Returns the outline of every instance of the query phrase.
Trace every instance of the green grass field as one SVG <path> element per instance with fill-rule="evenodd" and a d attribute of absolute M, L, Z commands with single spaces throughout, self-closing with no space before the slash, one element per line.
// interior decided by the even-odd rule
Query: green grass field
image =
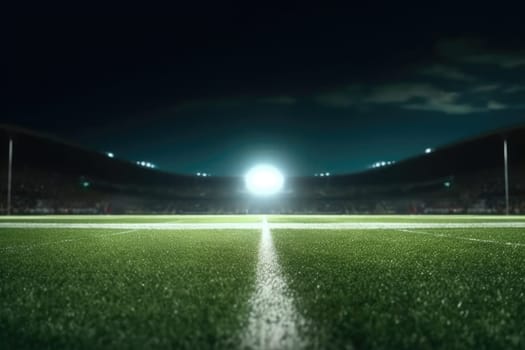
<path fill-rule="evenodd" d="M 265 241 L 263 216 L 87 216 L 5 217 L 0 219 L 0 349 L 110 348 L 143 349 L 155 348 L 222 349 L 275 347 L 280 348 L 300 347 L 317 349 L 525 349 L 525 217 L 421 216 L 267 216 L 272 241 Z M 284 328 L 280 319 L 288 319 L 298 331 L 286 333 L 275 343 L 249 341 L 246 334 L 270 337 Z M 254 308 L 278 315 L 266 329 L 253 329 L 253 317 L 270 317 L 251 312 Z M 264 272 L 269 279 L 278 279 L 282 286 L 268 288 L 263 298 L 255 299 Z M 133 228 L 133 224 L 185 224 L 184 229 L 157 226 Z M 337 228 L 332 223 L 364 223 L 363 228 Z M 191 224 L 227 224 L 217 229 L 192 228 Z M 285 227 L 297 223 L 318 224 L 314 229 Z M 124 228 L 96 227 L 103 223 L 126 224 Z M 460 223 L 465 227 L 442 228 L 439 223 Z M 90 228 L 70 228 L 75 223 L 95 224 Z M 374 223 L 393 224 L 392 228 L 374 227 Z M 418 223 L 435 224 L 426 228 L 409 226 Z M 58 223 L 54 228 L 38 227 L 46 223 Z M 294 308 L 283 307 L 290 300 Z"/>

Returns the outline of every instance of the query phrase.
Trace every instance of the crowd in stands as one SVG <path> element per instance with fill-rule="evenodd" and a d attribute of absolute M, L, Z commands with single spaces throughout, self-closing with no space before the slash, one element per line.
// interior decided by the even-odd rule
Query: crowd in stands
<path fill-rule="evenodd" d="M 296 188 L 272 199 L 255 199 L 240 190 L 226 194 L 224 189 L 208 187 L 205 191 L 198 182 L 194 187 L 185 187 L 183 192 L 176 188 L 165 188 L 161 196 L 156 186 L 136 186 L 129 191 L 118 184 L 110 187 L 107 183 L 99 184 L 98 180 L 81 176 L 77 177 L 25 168 L 13 173 L 12 214 L 180 214 L 187 213 L 218 214 L 280 213 L 284 214 L 309 213 L 346 214 L 505 214 L 504 184 L 502 174 L 496 170 L 464 175 L 460 178 L 440 179 L 423 183 L 393 184 L 382 186 L 358 186 L 323 183 L 303 193 Z M 525 179 L 525 170 L 514 171 L 510 188 L 510 213 L 525 214 L 525 183 L 520 179 Z M 6 199 L 6 185 L 0 187 L 0 195 Z M 0 206 L 0 211 L 6 212 L 5 199 Z M 0 177 L 3 184 L 6 179 Z M 293 187 L 293 181 L 288 185 Z"/>

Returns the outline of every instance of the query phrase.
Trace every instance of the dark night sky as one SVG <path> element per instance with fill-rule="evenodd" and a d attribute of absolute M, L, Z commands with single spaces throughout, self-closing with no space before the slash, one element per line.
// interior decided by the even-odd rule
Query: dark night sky
<path fill-rule="evenodd" d="M 368 7 L 308 7 L 301 4 L 269 8 L 217 2 L 214 6 L 202 2 L 192 7 L 164 9 L 163 16 L 129 14 L 125 16 L 36 15 L 14 16 L 9 20 L 4 50 L 7 61 L 7 89 L 1 121 L 45 132 L 92 149 L 114 152 L 119 158 L 151 161 L 164 170 L 187 173 L 203 171 L 224 175 L 241 174 L 251 165 L 260 161 L 272 162 L 291 174 L 310 174 L 321 171 L 340 173 L 362 170 L 377 160 L 397 160 L 420 153 L 427 147 L 434 147 L 497 128 L 525 123 L 525 28 L 522 17 L 523 9 L 441 6 L 415 8 L 374 3 Z"/>

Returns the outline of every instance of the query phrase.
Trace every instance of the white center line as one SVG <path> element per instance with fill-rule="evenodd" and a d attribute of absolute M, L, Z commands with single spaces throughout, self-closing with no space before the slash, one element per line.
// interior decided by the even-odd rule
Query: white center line
<path fill-rule="evenodd" d="M 482 243 L 486 243 L 502 245 L 510 246 L 515 247 L 525 246 L 525 243 L 509 242 L 504 242 L 495 240 L 485 239 L 480 239 L 468 237 L 459 236 L 447 234 L 438 233 L 434 233 L 425 231 L 415 230 L 399 229 L 398 231 L 410 233 L 429 235 L 431 236 L 443 238 L 448 238 L 460 240 L 470 241 Z"/>
<path fill-rule="evenodd" d="M 242 339 L 243 348 L 258 349 L 293 349 L 304 348 L 306 343 L 299 337 L 298 326 L 305 323 L 296 310 L 286 282 L 283 277 L 266 217 L 263 217 L 261 240 L 260 240 L 255 290 L 250 299 L 251 310 L 249 316 L 248 324 Z"/>

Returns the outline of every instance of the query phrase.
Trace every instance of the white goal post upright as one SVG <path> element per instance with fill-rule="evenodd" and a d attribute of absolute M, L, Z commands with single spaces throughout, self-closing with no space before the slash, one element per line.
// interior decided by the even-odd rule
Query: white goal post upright
<path fill-rule="evenodd" d="M 6 211 L 7 215 L 11 215 L 11 206 L 12 184 L 12 171 L 13 149 L 13 141 L 10 137 L 9 141 L 8 160 L 8 168 L 7 189 L 7 209 Z"/>
<path fill-rule="evenodd" d="M 505 209 L 506 215 L 509 215 L 510 208 L 509 207 L 509 183 L 508 162 L 508 150 L 507 139 L 505 139 L 504 142 L 503 149 L 504 147 L 503 153 L 504 151 L 504 171 L 505 191 Z"/>

